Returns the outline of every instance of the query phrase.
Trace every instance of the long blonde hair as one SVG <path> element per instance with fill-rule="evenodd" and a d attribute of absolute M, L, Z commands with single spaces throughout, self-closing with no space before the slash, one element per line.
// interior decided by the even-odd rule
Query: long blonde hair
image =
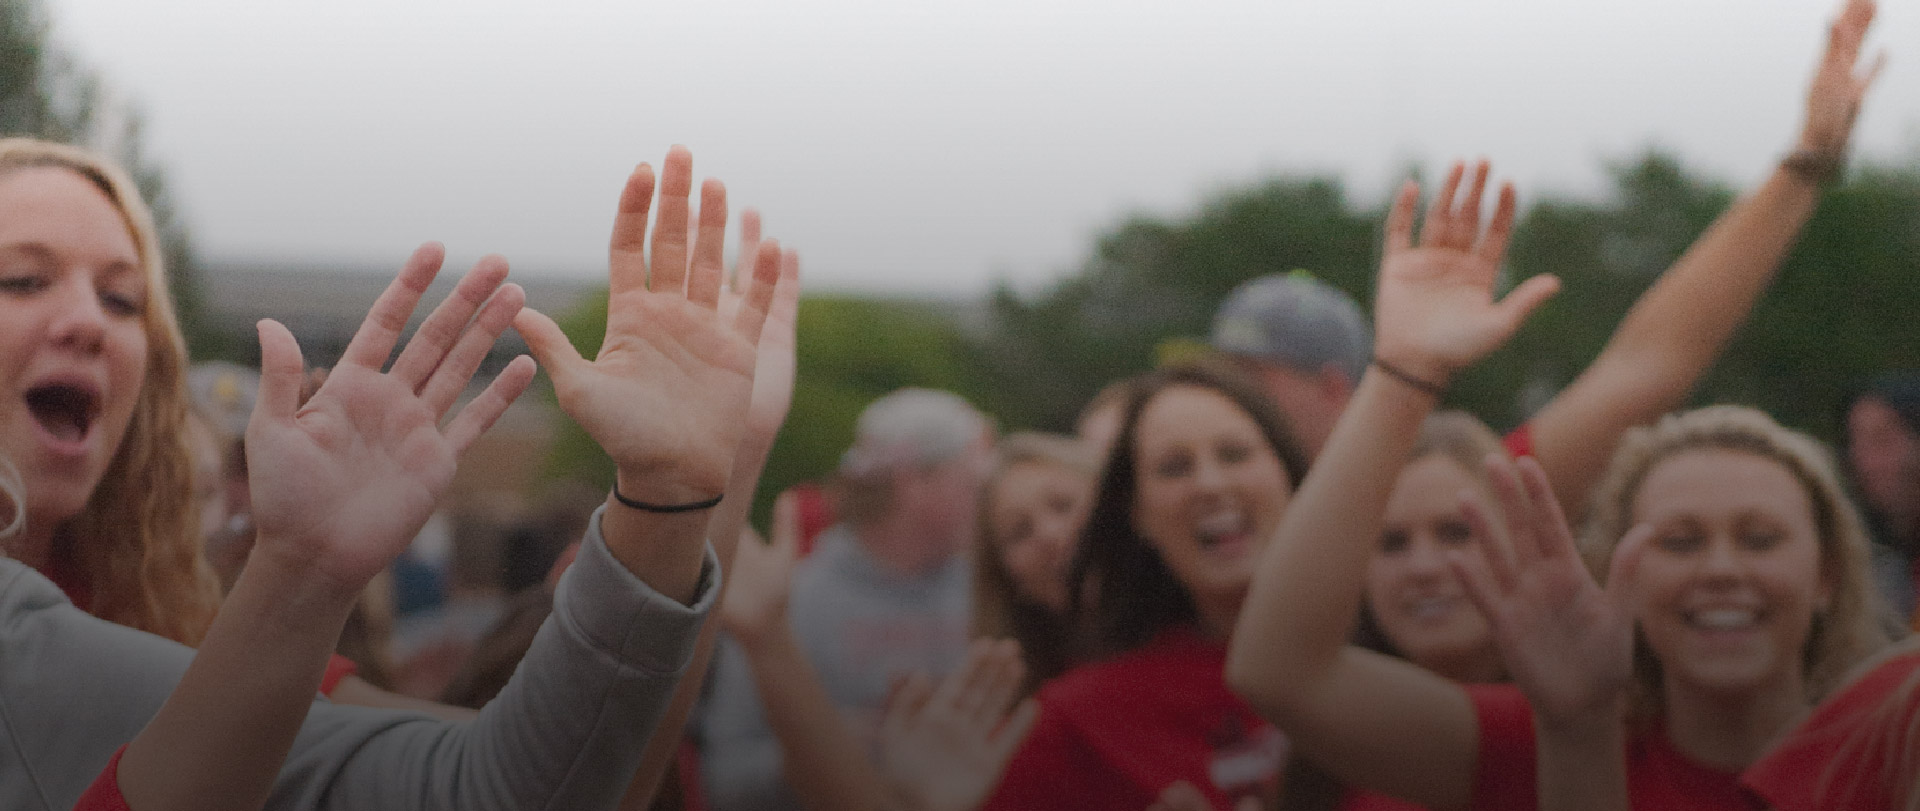
<path fill-rule="evenodd" d="M 83 149 L 32 139 L 0 138 L 0 174 L 41 166 L 72 171 L 103 192 L 119 212 L 133 240 L 149 291 L 142 319 L 148 345 L 145 374 L 131 421 L 109 466 L 81 513 L 56 530 L 56 548 L 63 547 L 92 592 L 91 612 L 101 618 L 194 645 L 203 637 L 219 604 L 218 583 L 202 557 L 192 498 L 192 467 L 184 429 L 188 406 L 185 393 L 186 350 L 151 214 L 131 179 L 119 167 Z"/>
<path fill-rule="evenodd" d="M 1869 570 L 1868 538 L 1856 507 L 1846 496 L 1830 452 L 1815 439 L 1782 427 L 1765 414 L 1751 408 L 1723 405 L 1667 416 L 1653 426 L 1635 429 L 1625 436 L 1593 498 L 1582 540 L 1592 570 L 1604 577 L 1616 546 L 1633 523 L 1633 503 L 1646 476 L 1662 461 L 1685 451 L 1711 449 L 1751 454 L 1780 464 L 1799 483 L 1813 508 L 1822 568 L 1833 588 L 1827 611 L 1817 616 L 1802 657 L 1807 700 L 1816 701 L 1830 691 L 1849 670 L 1888 644 L 1888 609 L 1873 586 Z M 1636 643 L 1634 692 L 1631 699 L 1635 717 L 1645 720 L 1662 713 L 1662 665 L 1642 640 Z"/>

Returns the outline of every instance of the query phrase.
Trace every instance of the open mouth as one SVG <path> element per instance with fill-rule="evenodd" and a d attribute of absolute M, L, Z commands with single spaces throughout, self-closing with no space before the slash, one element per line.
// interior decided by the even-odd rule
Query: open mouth
<path fill-rule="evenodd" d="M 51 384 L 30 388 L 24 396 L 31 415 L 49 434 L 62 441 L 77 442 L 85 439 L 97 416 L 98 398 L 94 392 L 79 386 L 64 384 Z"/>
<path fill-rule="evenodd" d="M 1227 510 L 1212 514 L 1200 520 L 1196 527 L 1196 534 L 1203 550 L 1212 550 L 1222 546 L 1247 539 L 1251 533 L 1250 523 L 1244 514 L 1237 510 Z"/>
<path fill-rule="evenodd" d="M 1715 632 L 1738 631 L 1750 629 L 1758 625 L 1761 616 L 1752 609 L 1741 609 L 1721 608 L 1719 609 L 1705 609 L 1685 613 L 1685 620 L 1689 626 L 1699 630 Z"/>

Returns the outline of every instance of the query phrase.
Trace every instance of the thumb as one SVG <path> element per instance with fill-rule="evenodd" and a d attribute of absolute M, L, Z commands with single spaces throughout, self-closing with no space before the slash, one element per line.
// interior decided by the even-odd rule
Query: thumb
<path fill-rule="evenodd" d="M 1538 274 L 1528 279 L 1508 293 L 1497 305 L 1499 314 L 1503 318 L 1506 336 L 1510 337 L 1533 312 L 1560 290 L 1560 280 L 1552 274 Z"/>
<path fill-rule="evenodd" d="M 295 338 L 285 326 L 272 319 L 263 319 L 256 324 L 261 352 L 261 380 L 254 410 L 250 420 L 250 427 L 263 421 L 290 421 L 300 408 L 305 377 L 303 356 Z"/>
<path fill-rule="evenodd" d="M 550 317 L 530 307 L 524 307 L 515 315 L 512 325 L 520 333 L 539 366 L 545 368 L 557 384 L 562 376 L 570 375 L 575 366 L 585 360 L 560 328 Z"/>

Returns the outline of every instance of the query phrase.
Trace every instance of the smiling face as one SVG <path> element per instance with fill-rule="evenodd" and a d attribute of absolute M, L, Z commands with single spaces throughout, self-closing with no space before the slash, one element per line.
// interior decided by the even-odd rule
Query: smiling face
<path fill-rule="evenodd" d="M 0 387 L 0 449 L 18 465 L 26 483 L 29 531 L 61 523 L 78 514 L 107 470 L 132 419 L 146 370 L 148 342 L 144 319 L 149 291 L 134 240 L 120 212 L 101 190 L 75 172 L 63 168 L 35 167 L 0 171 Z"/>
<path fill-rule="evenodd" d="M 1027 461 L 1010 466 L 991 484 L 986 517 L 989 532 L 1007 574 L 1020 597 L 1063 617 L 1068 609 L 1068 572 L 1091 501 L 1093 484 L 1085 475 L 1062 465 L 1043 461 Z"/>
<path fill-rule="evenodd" d="M 1482 680 L 1496 676 L 1501 666 L 1488 624 L 1467 597 L 1463 586 L 1447 566 L 1448 552 L 1467 549 L 1480 541 L 1461 508 L 1460 495 L 1463 490 L 1479 490 L 1484 496 L 1484 503 L 1495 503 L 1478 478 L 1446 455 L 1434 454 L 1413 461 L 1401 473 L 1385 510 L 1381 543 L 1368 569 L 1367 596 L 1372 616 L 1395 649 L 1412 661 L 1456 680 Z"/>
<path fill-rule="evenodd" d="M 1291 492 L 1280 458 L 1255 421 L 1230 398 L 1209 388 L 1177 384 L 1158 393 L 1141 411 L 1135 428 L 1133 461 L 1137 485 L 1132 514 L 1136 532 L 1154 547 L 1171 573 L 1201 605 L 1236 605 L 1249 585 L 1257 551 L 1276 529 Z"/>
<path fill-rule="evenodd" d="M 1650 469 L 1633 497 L 1634 522 L 1651 524 L 1656 530 L 1632 583 L 1637 617 L 1646 641 L 1658 657 L 1668 684 L 1711 693 L 1743 693 L 1771 687 L 1798 689 L 1805 676 L 1803 662 L 1815 612 L 1826 609 L 1832 590 L 1822 564 L 1822 549 L 1811 499 L 1796 477 L 1778 462 L 1747 452 L 1706 448 L 1676 452 Z"/>

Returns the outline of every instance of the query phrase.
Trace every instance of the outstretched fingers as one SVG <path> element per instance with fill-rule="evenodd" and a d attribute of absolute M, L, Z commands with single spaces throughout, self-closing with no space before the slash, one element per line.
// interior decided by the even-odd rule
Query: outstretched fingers
<path fill-rule="evenodd" d="M 1607 580 L 1602 591 L 1610 601 L 1624 613 L 1631 611 L 1631 600 L 1638 567 L 1655 535 L 1655 527 L 1650 524 L 1639 524 L 1630 529 L 1615 548 L 1608 569 Z"/>
<path fill-rule="evenodd" d="M 1519 578 L 1519 564 L 1513 549 L 1514 543 L 1489 505 L 1476 493 L 1467 490 L 1460 495 L 1463 516 L 1480 541 L 1475 547 L 1476 552 L 1472 556 L 1477 566 L 1487 577 L 1487 581 L 1491 586 L 1490 593 L 1501 594 L 1516 588 Z"/>
<path fill-rule="evenodd" d="M 735 318 L 734 329 L 756 345 L 764 326 L 782 276 L 783 255 L 777 240 L 764 240 L 753 263 L 753 275 Z M 797 257 L 794 261 L 794 272 L 797 278 Z"/>
<path fill-rule="evenodd" d="M 578 367 L 587 362 L 557 324 L 549 317 L 535 309 L 523 306 L 513 319 L 513 326 L 521 335 L 537 363 L 546 369 L 556 388 L 564 389 L 570 382 Z"/>
<path fill-rule="evenodd" d="M 445 430 L 445 436 L 457 454 L 465 451 L 475 439 L 486 431 L 525 390 L 531 382 L 536 370 L 535 362 L 527 356 L 520 356 L 510 363 L 481 394 L 462 408 Z"/>
<path fill-rule="evenodd" d="M 1414 180 L 1407 180 L 1399 189 L 1390 208 L 1386 223 L 1385 251 L 1390 255 L 1411 249 L 1412 241 L 1413 223 L 1419 197 L 1419 186 Z"/>
<path fill-rule="evenodd" d="M 490 255 L 481 259 L 459 282 L 452 293 L 434 309 L 416 331 L 392 366 L 390 374 L 416 392 L 421 392 L 435 372 L 455 348 L 476 312 L 486 304 L 509 275 L 506 261 L 498 255 Z"/>
<path fill-rule="evenodd" d="M 654 293 L 680 292 L 685 289 L 688 272 L 688 230 L 692 181 L 692 156 L 684 146 L 675 145 L 670 150 L 663 163 L 660 181 L 660 198 L 656 206 L 650 266 L 651 272 L 648 288 Z"/>
<path fill-rule="evenodd" d="M 1521 482 L 1531 508 L 1532 535 L 1537 543 L 1540 556 L 1544 559 L 1557 559 L 1578 560 L 1576 544 L 1562 507 L 1552 491 L 1546 472 L 1534 457 L 1528 456 L 1517 461 Z"/>
<path fill-rule="evenodd" d="M 649 215 L 656 183 L 652 166 L 642 162 L 629 176 L 622 190 L 609 247 L 609 271 L 610 294 L 615 297 L 629 291 L 646 289 L 648 276 L 645 250 Z"/>
<path fill-rule="evenodd" d="M 430 286 L 444 259 L 444 247 L 431 241 L 417 248 L 404 265 L 401 271 L 377 299 L 343 354 L 340 362 L 344 365 L 356 365 L 377 371 L 383 368 L 419 301 Z"/>
<path fill-rule="evenodd" d="M 421 388 L 421 397 L 435 415 L 444 415 L 466 388 L 477 370 L 499 338 L 512 323 L 525 302 L 525 291 L 516 284 L 505 284 L 493 294 Z"/>
<path fill-rule="evenodd" d="M 1454 162 L 1439 192 L 1428 205 L 1425 221 L 1421 232 L 1420 243 L 1423 247 L 1448 244 L 1453 227 L 1453 216 L 1454 198 L 1465 171 L 1464 163 Z"/>
<path fill-rule="evenodd" d="M 717 307 L 725 277 L 724 257 L 725 235 L 728 213 L 725 187 L 719 180 L 707 179 L 702 186 L 698 225 L 688 284 L 688 297 L 691 302 L 710 308 Z"/>

